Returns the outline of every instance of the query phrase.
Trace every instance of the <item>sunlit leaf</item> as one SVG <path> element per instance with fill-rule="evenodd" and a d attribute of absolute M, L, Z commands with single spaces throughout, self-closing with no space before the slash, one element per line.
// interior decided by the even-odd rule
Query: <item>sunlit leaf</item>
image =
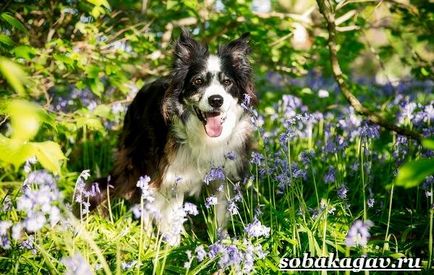
<path fill-rule="evenodd" d="M 37 158 L 43 167 L 52 172 L 56 173 L 60 173 L 61 161 L 65 159 L 65 157 L 60 147 L 57 143 L 51 141 L 42 142 L 32 143 L 32 146 L 34 146 L 36 155 Z"/>
<path fill-rule="evenodd" d="M 23 32 L 27 32 L 27 30 L 23 24 L 17 19 L 15 17 L 8 13 L 4 12 L 5 13 L 1 13 L 0 17 L 1 19 L 17 29 Z"/>
<path fill-rule="evenodd" d="M 434 150 L 434 138 L 426 138 L 428 139 L 423 139 L 422 142 L 423 147 L 428 148 L 426 149 Z"/>
<path fill-rule="evenodd" d="M 18 59 L 19 58 L 23 58 L 30 61 L 37 52 L 33 47 L 30 47 L 26 45 L 21 45 L 16 47 L 12 50 L 12 51 Z"/>
<path fill-rule="evenodd" d="M 111 109 L 110 108 L 109 106 L 105 105 L 101 104 L 103 105 L 99 105 L 93 110 L 93 114 L 100 117 L 107 118 L 110 114 Z"/>
<path fill-rule="evenodd" d="M 12 131 L 12 138 L 20 140 L 25 141 L 31 140 L 38 132 L 41 121 L 41 116 L 40 114 L 44 111 L 40 107 L 34 104 L 21 100 L 13 100 L 7 104 L 6 113 L 10 116 Z"/>
<path fill-rule="evenodd" d="M 29 143 L 24 141 L 11 139 L 7 138 L 0 134 L 0 160 L 6 163 L 14 165 L 15 167 L 19 167 L 23 163 L 29 158 L 35 155 L 35 148 Z"/>
<path fill-rule="evenodd" d="M 0 43 L 1 43 L 7 46 L 13 46 L 15 43 L 9 36 L 4 34 L 0 34 Z"/>
<path fill-rule="evenodd" d="M 400 168 L 396 180 L 396 185 L 401 186 L 408 188 L 414 187 L 418 185 L 428 176 L 434 174 L 434 159 L 421 159 L 413 161 L 407 163 Z"/>
<path fill-rule="evenodd" d="M 27 76 L 23 69 L 17 64 L 3 57 L 0 57 L 0 71 L 1 75 L 5 78 L 10 85 L 19 95 L 23 96 L 25 95 L 24 84 L 27 78 Z"/>
<path fill-rule="evenodd" d="M 90 3 L 96 6 L 103 6 L 107 8 L 108 9 L 110 9 L 110 5 L 107 0 L 86 0 Z"/>

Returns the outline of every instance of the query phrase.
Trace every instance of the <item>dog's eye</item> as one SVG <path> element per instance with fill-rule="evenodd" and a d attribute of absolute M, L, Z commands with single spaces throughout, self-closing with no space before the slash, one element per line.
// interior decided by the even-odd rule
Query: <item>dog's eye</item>
<path fill-rule="evenodd" d="M 226 79 L 224 80 L 223 81 L 223 85 L 228 86 L 232 83 L 231 80 L 227 79 Z"/>
<path fill-rule="evenodd" d="M 203 80 L 201 78 L 197 78 L 193 80 L 193 84 L 198 86 L 203 84 Z"/>

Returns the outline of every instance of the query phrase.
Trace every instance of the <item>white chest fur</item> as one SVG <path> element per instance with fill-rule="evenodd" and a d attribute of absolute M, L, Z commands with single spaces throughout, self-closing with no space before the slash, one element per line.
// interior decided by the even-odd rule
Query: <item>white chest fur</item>
<path fill-rule="evenodd" d="M 163 177 L 162 187 L 167 191 L 190 195 L 199 195 L 201 188 L 205 185 L 204 178 L 211 168 L 223 167 L 226 178 L 236 179 L 240 176 L 237 171 L 244 161 L 236 154 L 243 149 L 251 131 L 251 126 L 249 116 L 243 116 L 243 111 L 241 107 L 237 106 L 227 118 L 225 122 L 225 128 L 221 137 L 213 138 L 206 136 L 202 123 L 193 115 L 184 125 L 179 121 L 174 124 L 175 135 L 183 142 L 179 146 L 174 156 L 167 167 Z M 226 157 L 229 152 L 235 153 L 235 159 L 231 160 Z"/>

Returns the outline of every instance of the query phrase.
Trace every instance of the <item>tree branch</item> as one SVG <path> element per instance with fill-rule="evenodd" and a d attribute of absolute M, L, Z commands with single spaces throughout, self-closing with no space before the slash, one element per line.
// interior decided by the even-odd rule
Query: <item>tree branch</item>
<path fill-rule="evenodd" d="M 317 0 L 320 12 L 326 20 L 327 26 L 327 30 L 329 35 L 328 40 L 328 45 L 330 56 L 330 60 L 334 77 L 337 82 L 341 92 L 350 105 L 354 108 L 357 113 L 366 117 L 369 121 L 386 129 L 419 141 L 424 137 L 421 134 L 410 129 L 398 126 L 390 122 L 383 117 L 374 112 L 371 111 L 361 104 L 361 103 L 352 93 L 345 80 L 345 78 L 340 66 L 337 54 L 336 29 L 334 10 L 332 10 L 332 6 L 329 0 Z"/>

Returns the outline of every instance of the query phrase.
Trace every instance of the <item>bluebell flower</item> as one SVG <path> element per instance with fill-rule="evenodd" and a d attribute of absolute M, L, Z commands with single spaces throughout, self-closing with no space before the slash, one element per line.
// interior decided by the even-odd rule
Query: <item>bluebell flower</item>
<path fill-rule="evenodd" d="M 0 221 L 0 236 L 3 236 L 7 234 L 9 230 L 12 226 L 12 222 L 8 221 Z"/>
<path fill-rule="evenodd" d="M 251 163 L 256 165 L 259 166 L 261 165 L 263 160 L 264 160 L 264 156 L 263 158 L 262 154 L 256 152 L 252 152 L 251 157 L 250 163 L 251 161 Z"/>
<path fill-rule="evenodd" d="M 202 262 L 203 261 L 207 254 L 203 246 L 204 245 L 200 245 L 196 247 L 195 251 L 198 262 Z"/>
<path fill-rule="evenodd" d="M 203 180 L 208 186 L 212 181 L 222 180 L 225 180 L 225 175 L 224 171 L 222 167 L 214 167 L 210 169 L 210 170 L 205 176 Z"/>
<path fill-rule="evenodd" d="M 121 265 L 122 270 L 129 270 L 135 267 L 137 263 L 137 261 L 135 260 L 128 262 L 122 262 Z"/>
<path fill-rule="evenodd" d="M 29 232 L 36 232 L 40 230 L 45 224 L 46 223 L 46 219 L 44 215 L 40 213 L 36 213 L 36 214 L 28 216 L 24 221 L 23 224 L 25 229 Z"/>
<path fill-rule="evenodd" d="M 370 138 L 378 138 L 380 135 L 380 127 L 377 125 L 365 122 L 366 123 L 363 123 L 360 129 L 360 135 L 361 137 Z"/>
<path fill-rule="evenodd" d="M 369 232 L 370 228 L 374 225 L 370 220 L 366 220 L 364 223 L 362 220 L 357 220 L 351 227 L 346 237 L 345 242 L 346 246 L 350 247 L 357 246 L 366 246 L 369 238 L 371 236 Z"/>
<path fill-rule="evenodd" d="M 3 250 L 7 250 L 11 248 L 11 243 L 8 237 L 9 236 L 0 236 L 0 248 L 5 249 Z"/>
<path fill-rule="evenodd" d="M 197 207 L 195 204 L 189 202 L 185 202 L 184 205 L 184 210 L 186 214 L 195 216 L 199 214 Z"/>
<path fill-rule="evenodd" d="M 314 151 L 310 150 L 308 151 L 303 151 L 299 154 L 299 158 L 302 163 L 306 166 L 310 164 L 312 161 L 315 155 Z"/>
<path fill-rule="evenodd" d="M 324 182 L 328 184 L 328 183 L 332 183 L 335 182 L 336 178 L 335 174 L 336 172 L 334 167 L 333 166 L 329 166 L 328 170 L 324 177 Z"/>
<path fill-rule="evenodd" d="M 186 216 L 187 214 L 182 206 L 177 208 L 170 209 L 172 210 L 167 217 L 163 217 L 169 220 L 169 222 L 168 222 L 171 226 L 169 231 L 165 232 L 162 236 L 166 243 L 172 246 L 180 244 L 181 234 L 184 229 L 183 224 L 186 220 Z"/>
<path fill-rule="evenodd" d="M 375 203 L 375 199 L 372 197 L 368 199 L 367 204 L 369 208 L 372 208 L 373 207 Z"/>
<path fill-rule="evenodd" d="M 249 237 L 259 237 L 263 236 L 268 237 L 270 233 L 270 228 L 263 225 L 262 225 L 260 221 L 255 217 L 253 222 L 247 225 L 246 224 L 245 231 Z"/>
<path fill-rule="evenodd" d="M 75 254 L 74 256 L 68 257 L 62 259 L 61 262 L 65 265 L 66 269 L 65 275 L 73 275 L 77 274 L 84 275 L 88 275 L 93 274 L 90 266 L 88 262 L 79 254 Z"/>
<path fill-rule="evenodd" d="M 230 160 L 234 160 L 236 159 L 236 155 L 233 151 L 229 151 L 231 152 L 228 152 L 224 155 L 226 159 Z"/>
<path fill-rule="evenodd" d="M 215 195 L 211 195 L 211 196 L 206 198 L 205 203 L 206 208 L 210 208 L 212 206 L 217 204 L 217 197 Z"/>
<path fill-rule="evenodd" d="M 240 264 L 242 259 L 241 254 L 237 247 L 234 245 L 230 245 L 226 247 L 221 251 L 221 255 L 218 265 L 219 263 L 220 268 L 225 268 L 229 266 L 236 266 Z"/>
<path fill-rule="evenodd" d="M 211 258 L 213 258 L 217 256 L 224 248 L 222 244 L 218 242 L 215 243 L 210 245 L 209 248 L 208 256 Z"/>
<path fill-rule="evenodd" d="M 340 199 L 346 199 L 347 197 L 348 190 L 346 186 L 345 185 L 341 185 L 337 191 L 337 194 Z"/>
<path fill-rule="evenodd" d="M 227 209 L 230 214 L 231 215 L 235 215 L 239 213 L 238 208 L 234 200 L 233 199 L 228 201 Z"/>

